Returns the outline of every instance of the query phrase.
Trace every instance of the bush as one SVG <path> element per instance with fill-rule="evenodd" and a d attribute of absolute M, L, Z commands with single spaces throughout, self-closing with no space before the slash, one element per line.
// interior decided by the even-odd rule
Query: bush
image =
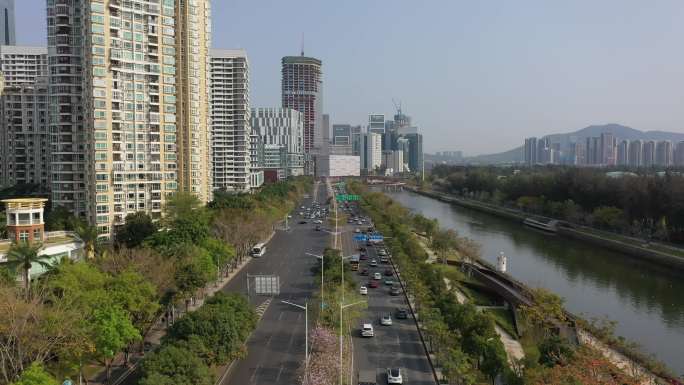
<path fill-rule="evenodd" d="M 214 377 L 206 363 L 194 352 L 186 346 L 173 344 L 166 344 L 157 351 L 146 357 L 141 366 L 142 374 L 141 385 L 172 385 L 181 384 L 204 385 L 214 385 Z"/>

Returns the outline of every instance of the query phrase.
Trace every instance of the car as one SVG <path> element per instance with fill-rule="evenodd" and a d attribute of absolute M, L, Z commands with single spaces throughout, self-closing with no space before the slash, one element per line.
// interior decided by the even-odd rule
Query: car
<path fill-rule="evenodd" d="M 373 275 L 373 279 L 376 280 L 381 280 L 381 274 L 379 272 L 375 272 Z"/>
<path fill-rule="evenodd" d="M 380 320 L 381 325 L 386 326 L 391 326 L 392 324 L 392 319 L 390 314 L 386 314 L 382 316 Z"/>
<path fill-rule="evenodd" d="M 366 247 L 362 246 L 361 245 L 358 249 L 363 252 L 367 251 Z"/>
<path fill-rule="evenodd" d="M 389 294 L 393 296 L 397 296 L 401 294 L 401 288 L 397 285 L 393 285 L 390 290 Z M 398 316 L 397 318 L 399 318 Z"/>
<path fill-rule="evenodd" d="M 361 255 L 360 253 L 360 260 L 367 260 L 368 258 L 368 256 L 367 255 L 362 253 Z"/>
<path fill-rule="evenodd" d="M 396 283 L 391 279 L 385 279 L 384 282 L 385 285 L 390 286 L 392 286 Z"/>
<path fill-rule="evenodd" d="M 305 206 L 301 206 L 301 209 L 305 209 Z"/>
<path fill-rule="evenodd" d="M 348 219 L 347 222 L 349 224 L 353 223 L 353 220 L 352 219 Z"/>
<path fill-rule="evenodd" d="M 369 274 L 369 270 L 366 268 L 365 268 L 360 271 L 360 275 L 364 276 L 368 276 Z"/>
<path fill-rule="evenodd" d="M 367 288 L 378 288 L 379 286 L 378 281 L 373 280 L 369 281 Z"/>
<path fill-rule="evenodd" d="M 398 368 L 388 368 L 387 371 L 387 383 L 390 384 L 403 384 L 403 379 L 401 374 L 401 370 Z"/>
<path fill-rule="evenodd" d="M 307 221 L 305 220 L 301 220 L 297 223 L 302 224 L 307 224 Z"/>
<path fill-rule="evenodd" d="M 291 213 L 290 215 L 287 215 L 287 218 L 292 218 L 292 217 Z"/>
<path fill-rule="evenodd" d="M 389 263 L 389 258 L 386 256 L 381 256 L 380 258 L 380 262 L 384 264 Z"/>
<path fill-rule="evenodd" d="M 315 220 L 314 219 L 313 223 L 318 224 L 322 224 L 322 221 L 319 219 Z"/>
<path fill-rule="evenodd" d="M 388 268 L 384 270 L 384 275 L 387 276 L 392 276 L 393 274 L 392 270 Z"/>
<path fill-rule="evenodd" d="M 374 336 L 374 332 L 372 324 L 368 323 L 364 323 L 361 328 L 361 336 L 364 337 L 372 337 Z"/>
<path fill-rule="evenodd" d="M 305 214 L 303 212 L 299 212 L 298 214 L 299 216 L 303 216 Z"/>
<path fill-rule="evenodd" d="M 315 230 L 316 231 L 321 231 L 321 227 L 320 225 L 316 225 Z"/>
<path fill-rule="evenodd" d="M 369 263 L 369 266 L 373 267 L 377 267 L 378 265 L 378 263 L 376 259 L 372 259 Z"/>
<path fill-rule="evenodd" d="M 359 228 L 355 228 L 354 233 L 360 233 L 361 232 Z"/>
<path fill-rule="evenodd" d="M 361 286 L 359 290 L 361 296 L 362 295 L 366 295 L 368 294 L 368 290 L 366 286 Z"/>
<path fill-rule="evenodd" d="M 379 249 L 377 253 L 378 253 L 379 256 L 385 256 L 387 255 L 387 251 L 385 249 L 381 248 L 382 249 Z"/>
<path fill-rule="evenodd" d="M 398 308 L 396 312 L 396 318 L 399 319 L 407 319 L 408 317 L 408 310 L 404 308 Z"/>

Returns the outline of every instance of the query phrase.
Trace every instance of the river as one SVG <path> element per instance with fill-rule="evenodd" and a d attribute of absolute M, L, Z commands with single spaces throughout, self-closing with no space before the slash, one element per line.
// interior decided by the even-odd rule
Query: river
<path fill-rule="evenodd" d="M 617 322 L 615 333 L 639 344 L 643 351 L 654 354 L 678 375 L 684 374 L 684 273 L 662 268 L 630 258 L 624 255 L 576 241 L 534 230 L 512 221 L 443 202 L 407 191 L 387 193 L 404 206 L 427 217 L 437 219 L 442 227 L 450 228 L 480 244 L 482 257 L 495 265 L 499 252 L 504 252 L 508 260 L 508 273 L 531 287 L 544 287 L 563 297 L 568 311 L 586 318 L 608 318 Z"/>

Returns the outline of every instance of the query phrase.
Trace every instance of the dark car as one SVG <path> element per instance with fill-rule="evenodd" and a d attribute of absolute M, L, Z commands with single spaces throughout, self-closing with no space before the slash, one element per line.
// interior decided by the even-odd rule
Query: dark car
<path fill-rule="evenodd" d="M 364 276 L 368 276 L 369 274 L 369 270 L 366 268 L 365 268 L 360 271 L 360 275 Z"/>
<path fill-rule="evenodd" d="M 316 225 L 315 230 L 317 231 L 321 231 L 321 226 L 320 225 Z"/>
<path fill-rule="evenodd" d="M 407 319 L 408 317 L 408 310 L 404 308 L 399 308 L 397 310 L 395 318 L 400 319 Z"/>
<path fill-rule="evenodd" d="M 384 270 L 384 275 L 387 276 L 392 276 L 393 274 L 392 270 L 388 268 Z"/>
<path fill-rule="evenodd" d="M 301 220 L 300 219 L 299 224 L 307 224 L 307 221 L 305 220 Z"/>
<path fill-rule="evenodd" d="M 378 281 L 374 280 L 370 280 L 367 286 L 367 287 L 372 288 L 378 288 L 379 284 Z"/>
<path fill-rule="evenodd" d="M 360 251 L 364 252 L 367 251 L 366 247 L 362 246 L 360 246 L 359 248 L 359 252 Z"/>
<path fill-rule="evenodd" d="M 362 260 L 367 260 L 368 258 L 369 257 L 365 254 L 360 254 L 360 255 L 359 259 Z"/>
<path fill-rule="evenodd" d="M 395 285 L 393 286 L 392 286 L 389 293 L 393 296 L 397 296 L 401 294 L 401 290 L 399 286 Z"/>

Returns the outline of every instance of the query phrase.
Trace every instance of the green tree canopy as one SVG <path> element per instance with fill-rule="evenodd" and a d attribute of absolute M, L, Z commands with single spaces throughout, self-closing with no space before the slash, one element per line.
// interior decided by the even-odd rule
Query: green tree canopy
<path fill-rule="evenodd" d="M 182 346 L 175 344 L 165 344 L 157 351 L 147 356 L 141 365 L 143 376 L 140 382 L 141 385 L 175 385 L 179 384 L 198 385 L 214 385 L 214 377 L 206 363 L 190 350 Z"/>
<path fill-rule="evenodd" d="M 125 224 L 117 229 L 116 234 L 116 242 L 124 245 L 129 248 L 133 248 L 141 245 L 144 240 L 156 232 L 157 228 L 152 219 L 147 213 L 140 211 L 135 213 L 126 215 Z"/>
<path fill-rule="evenodd" d="M 59 385 L 59 382 L 47 372 L 41 364 L 34 362 L 27 369 L 23 371 L 18 381 L 12 383 L 11 385 Z"/>

